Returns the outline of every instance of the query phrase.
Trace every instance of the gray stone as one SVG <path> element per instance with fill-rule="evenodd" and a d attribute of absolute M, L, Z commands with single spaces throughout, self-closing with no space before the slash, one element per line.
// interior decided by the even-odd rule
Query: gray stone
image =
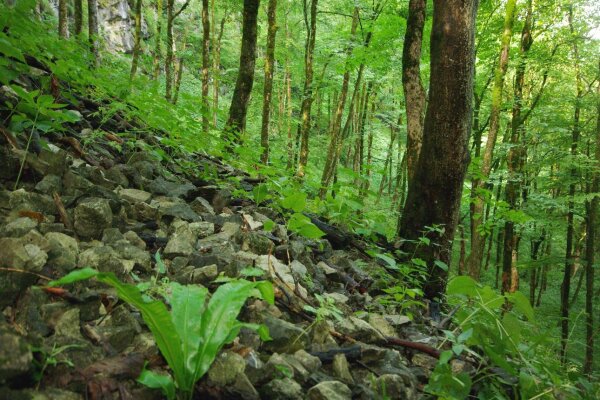
<path fill-rule="evenodd" d="M 63 190 L 65 195 L 74 196 L 78 196 L 88 191 L 92 186 L 93 188 L 93 183 L 71 170 L 68 170 L 64 175 L 62 180 Z"/>
<path fill-rule="evenodd" d="M 222 387 L 232 384 L 235 380 L 237 375 L 243 373 L 246 365 L 244 358 L 240 355 L 234 352 L 226 351 L 218 355 L 208 371 L 208 380 L 214 385 Z"/>
<path fill-rule="evenodd" d="M 333 376 L 339 379 L 343 382 L 349 384 L 354 384 L 354 379 L 351 373 L 350 374 L 350 369 L 349 364 L 344 354 L 335 354 L 332 364 Z"/>
<path fill-rule="evenodd" d="M 183 198 L 187 196 L 191 191 L 195 189 L 195 186 L 188 182 L 180 183 L 182 182 L 174 182 L 165 180 L 163 177 L 159 177 L 153 181 L 149 184 L 148 188 L 153 194 L 158 195 L 166 195 L 170 196 Z"/>
<path fill-rule="evenodd" d="M 123 234 L 125 240 L 126 240 L 132 245 L 137 247 L 142 250 L 146 250 L 146 243 L 140 238 L 136 232 L 132 231 L 128 231 Z"/>
<path fill-rule="evenodd" d="M 80 332 L 80 310 L 77 308 L 71 308 L 62 313 L 57 319 L 54 326 L 55 335 L 62 336 L 72 339 L 83 340 L 83 338 Z"/>
<path fill-rule="evenodd" d="M 136 189 L 121 189 L 118 193 L 123 199 L 131 203 L 143 203 L 147 202 L 152 198 L 152 194 L 148 192 Z"/>
<path fill-rule="evenodd" d="M 55 175 L 46 175 L 35 187 L 36 191 L 46 194 L 50 195 L 54 192 L 60 192 L 62 188 L 62 181 L 60 177 Z"/>
<path fill-rule="evenodd" d="M 103 230 L 103 232 L 101 241 L 106 244 L 112 244 L 125 240 L 124 236 L 123 235 L 118 228 L 108 228 Z"/>
<path fill-rule="evenodd" d="M 141 270 L 145 272 L 151 271 L 151 257 L 149 253 L 143 250 L 138 247 L 131 244 L 127 240 L 123 240 L 118 242 L 111 245 L 111 246 L 122 260 L 129 260 L 134 262 L 134 266 Z"/>
<path fill-rule="evenodd" d="M 209 222 L 194 222 L 189 224 L 189 229 L 194 233 L 196 237 L 201 238 L 205 238 L 209 236 L 214 234 L 215 230 L 214 224 Z"/>
<path fill-rule="evenodd" d="M 242 250 L 246 251 L 250 251 L 254 253 L 264 255 L 272 253 L 274 248 L 273 242 L 268 238 L 258 232 L 244 232 L 239 234 L 239 236 L 235 238 L 238 239 L 238 243 L 241 243 Z"/>
<path fill-rule="evenodd" d="M 373 381 L 370 382 L 371 388 L 374 392 L 383 398 L 398 399 L 415 400 L 419 398 L 417 390 L 413 379 L 393 374 L 385 374 L 378 377 Z"/>
<path fill-rule="evenodd" d="M 248 377 L 243 372 L 237 375 L 233 385 L 227 388 L 227 391 L 232 392 L 234 397 L 239 397 L 243 400 L 260 400 L 260 396 L 259 394 L 250 381 Z"/>
<path fill-rule="evenodd" d="M 308 347 L 309 343 L 309 337 L 303 329 L 287 321 L 269 316 L 265 318 L 264 324 L 269 328 L 270 337 L 274 340 L 263 343 L 264 348 L 269 351 L 281 353 L 293 353 L 301 349 Z"/>
<path fill-rule="evenodd" d="M 385 336 L 396 336 L 397 332 L 385 318 L 385 317 L 379 314 L 369 313 L 368 317 L 368 321 L 370 325 L 378 331 Z"/>
<path fill-rule="evenodd" d="M 322 365 L 321 360 L 317 357 L 310 354 L 303 349 L 301 349 L 294 353 L 294 357 L 309 371 L 316 371 L 320 369 Z"/>
<path fill-rule="evenodd" d="M 21 238 L 2 238 L 0 241 L 0 267 L 10 268 L 24 270 L 36 273 L 40 272 L 47 261 L 48 255 L 39 246 L 32 244 Z M 0 309 L 12 303 L 20 292 L 29 286 L 34 284 L 37 279 L 34 275 L 29 274 L 4 271 L 0 271 L 0 298 Z"/>
<path fill-rule="evenodd" d="M 334 300 L 336 304 L 347 304 L 349 300 L 349 298 L 343 294 L 341 293 L 333 292 L 331 293 L 326 293 L 325 292 L 324 297 L 333 299 Z"/>
<path fill-rule="evenodd" d="M 262 390 L 263 397 L 270 399 L 293 400 L 302 400 L 304 396 L 302 388 L 297 382 L 287 377 L 282 379 L 274 379 L 264 386 Z"/>
<path fill-rule="evenodd" d="M 197 198 L 193 200 L 190 204 L 190 207 L 198 214 L 202 214 L 207 213 L 215 216 L 215 212 L 212 206 L 207 200 L 201 197 L 197 197 Z"/>
<path fill-rule="evenodd" d="M 369 343 L 376 342 L 384 339 L 384 336 L 377 330 L 368 323 L 354 316 L 351 316 L 335 322 L 336 328 L 339 332 L 355 338 L 357 340 Z"/>
<path fill-rule="evenodd" d="M 77 260 L 79 252 L 79 247 L 77 241 L 73 238 L 62 233 L 56 233 L 52 232 L 46 234 L 45 237 L 49 244 L 48 261 L 49 265 L 64 272 L 68 272 L 75 268 L 77 264 Z"/>
<path fill-rule="evenodd" d="M 74 228 L 78 235 L 85 239 L 99 239 L 105 229 L 111 227 L 112 224 L 113 214 L 108 200 L 101 198 L 91 198 L 84 200 L 77 205 L 74 212 Z"/>
<path fill-rule="evenodd" d="M 45 215 L 48 214 L 52 215 L 56 214 L 56 207 L 52 198 L 46 195 L 36 193 L 28 192 L 23 189 L 20 189 L 9 193 L 9 204 L 12 211 L 32 211 L 41 213 Z"/>
<path fill-rule="evenodd" d="M 164 250 L 164 256 L 168 258 L 173 258 L 179 256 L 189 256 L 195 251 L 195 247 L 196 237 L 189 229 L 173 234 L 170 238 Z"/>
<path fill-rule="evenodd" d="M 14 220 L 5 225 L 0 228 L 0 236 L 9 237 L 20 237 L 24 235 L 33 229 L 37 228 L 39 224 L 36 220 L 26 217 L 22 217 Z"/>
<path fill-rule="evenodd" d="M 308 274 L 308 271 L 305 265 L 301 263 L 301 262 L 297 260 L 293 260 L 290 265 L 290 267 L 294 273 L 301 277 L 302 277 Z"/>
<path fill-rule="evenodd" d="M 113 272 L 121 276 L 131 271 L 135 264 L 133 261 L 120 259 L 118 255 L 112 247 L 108 246 L 97 246 L 86 250 L 79 254 L 78 268 L 90 267 L 105 272 Z"/>
<path fill-rule="evenodd" d="M 337 381 L 324 381 L 310 388 L 307 394 L 307 400 L 350 400 L 352 395 L 351 391 L 348 386 L 341 382 Z"/>
<path fill-rule="evenodd" d="M 27 399 L 36 400 L 84 400 L 84 398 L 81 394 L 65 390 L 54 388 L 47 388 L 43 390 L 28 389 L 20 392 L 30 397 Z M 16 397 L 13 398 L 17 399 Z"/>
<path fill-rule="evenodd" d="M 386 314 L 388 315 L 384 315 L 384 317 L 392 326 L 397 327 L 411 323 L 411 319 L 407 316 L 391 314 Z"/>
<path fill-rule="evenodd" d="M 7 324 L 0 322 L 0 384 L 8 383 L 12 379 L 18 376 L 27 373 L 32 367 L 33 357 L 29 346 L 25 340 L 19 335 Z"/>
<path fill-rule="evenodd" d="M 153 201 L 149 204 L 158 206 L 158 213 L 162 218 L 166 218 L 172 220 L 178 218 L 185 221 L 192 222 L 198 222 L 202 220 L 191 208 L 188 204 L 184 203 L 167 200 L 162 199 L 162 200 Z"/>
<path fill-rule="evenodd" d="M 129 180 L 117 166 L 115 166 L 105 171 L 105 178 L 113 182 L 117 185 L 123 187 L 128 187 L 129 185 Z"/>

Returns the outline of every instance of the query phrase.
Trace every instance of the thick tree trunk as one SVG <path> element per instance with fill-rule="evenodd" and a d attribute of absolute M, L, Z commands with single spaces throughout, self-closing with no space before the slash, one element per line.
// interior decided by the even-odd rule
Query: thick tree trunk
<path fill-rule="evenodd" d="M 574 239 L 574 198 L 576 190 L 577 169 L 574 164 L 576 160 L 572 159 L 573 166 L 570 171 L 572 182 L 569 186 L 569 196 L 567 220 L 566 252 L 565 257 L 565 265 L 562 285 L 561 286 L 561 344 L 560 355 L 561 363 L 565 364 L 567 353 L 567 345 L 569 337 L 569 299 L 572 271 L 574 263 L 573 257 Z M 579 56 L 578 45 L 576 40 L 573 22 L 573 9 L 570 5 L 568 20 L 573 42 L 572 46 L 576 75 L 576 95 L 573 122 L 571 152 L 571 157 L 574 158 L 578 152 L 578 145 L 580 133 L 580 124 L 581 102 L 583 95 L 583 86 L 579 62 Z"/>
<path fill-rule="evenodd" d="M 58 0 L 58 15 L 59 19 L 58 24 L 58 33 L 59 37 L 64 38 L 68 38 L 68 7 L 67 0 Z"/>
<path fill-rule="evenodd" d="M 88 0 L 88 29 L 90 48 L 93 58 L 93 62 L 96 67 L 99 61 L 98 36 L 98 9 L 97 0 Z"/>
<path fill-rule="evenodd" d="M 424 127 L 423 144 L 413 180 L 410 185 L 398 235 L 404 240 L 403 247 L 408 253 L 424 260 L 428 266 L 428 276 L 423 289 L 427 299 L 438 299 L 445 291 L 447 271 L 435 265 L 436 259 L 449 265 L 452 243 L 457 222 L 464 179 L 469 159 L 468 142 L 471 126 L 474 65 L 474 42 L 475 22 L 478 0 L 434 0 L 434 12 L 431 39 L 431 61 L 430 100 L 427 107 Z M 431 246 L 421 246 L 416 244 L 423 234 L 430 238 Z"/>
<path fill-rule="evenodd" d="M 261 162 L 267 165 L 269 158 L 269 130 L 271 107 L 271 101 L 273 85 L 273 76 L 275 45 L 277 27 L 276 18 L 277 0 L 269 0 L 267 13 L 268 19 L 267 48 L 265 58 L 265 77 L 263 99 L 262 121 L 261 132 L 261 145 L 263 149 L 261 156 Z"/>
<path fill-rule="evenodd" d="M 83 0 L 74 0 L 74 32 L 75 36 L 77 36 L 81 34 L 83 29 Z"/>
<path fill-rule="evenodd" d="M 404 95 L 406 104 L 407 126 L 407 164 L 409 180 L 413 177 L 422 144 L 423 124 L 425 110 L 426 94 L 421 81 L 420 70 L 423 31 L 426 15 L 426 0 L 410 0 L 409 5 L 409 11 L 403 49 L 402 68 L 402 78 Z"/>
<path fill-rule="evenodd" d="M 239 70 L 229 112 L 229 117 L 225 126 L 224 131 L 225 138 L 228 142 L 228 150 L 232 152 L 232 146 L 241 142 L 241 135 L 245 129 L 247 111 L 254 80 L 256 54 L 257 32 L 257 17 L 259 8 L 260 0 L 244 0 L 242 35 L 242 42 L 240 56 Z"/>
<path fill-rule="evenodd" d="M 525 82 L 526 57 L 533 42 L 531 33 L 532 13 L 532 0 L 528 0 L 525 21 L 521 34 L 520 51 L 520 61 L 515 75 L 514 98 L 512 113 L 511 131 L 510 142 L 511 146 L 508 153 L 507 162 L 509 176 L 506 186 L 506 200 L 510 210 L 517 211 L 526 159 L 526 149 L 523 143 L 525 134 L 524 121 L 521 114 L 523 98 L 523 89 Z M 519 237 L 515 230 L 515 223 L 509 219 L 505 222 L 504 253 L 502 280 L 502 292 L 509 291 L 515 284 L 510 277 L 518 274 L 515 261 L 517 257 Z"/>
<path fill-rule="evenodd" d="M 135 7 L 135 24 L 134 41 L 134 45 L 130 75 L 130 81 L 134 78 L 137 71 L 141 49 L 141 37 L 142 15 L 142 0 L 136 0 Z"/>
<path fill-rule="evenodd" d="M 310 14 L 308 10 L 307 0 L 303 0 L 304 19 L 307 35 L 305 46 L 304 66 L 305 72 L 305 77 L 300 114 L 301 121 L 298 128 L 298 135 L 300 138 L 300 145 L 298 157 L 298 165 L 296 173 L 299 178 L 303 178 L 305 174 L 305 169 L 308 161 L 309 147 L 309 139 L 311 120 L 310 116 L 313 99 L 313 89 L 312 85 L 313 77 L 313 62 L 316 33 L 316 24 L 318 0 L 310 0 Z"/>
<path fill-rule="evenodd" d="M 201 85 L 202 107 L 201 111 L 202 115 L 202 130 L 204 134 L 207 134 L 209 129 L 209 101 L 208 97 L 209 91 L 209 80 L 210 58 L 210 36 L 209 5 L 208 0 L 202 0 L 202 10 L 201 17 L 203 30 L 202 45 L 202 56 Z"/>
<path fill-rule="evenodd" d="M 491 170 L 494 149 L 500 125 L 500 117 L 502 102 L 502 94 L 506 72 L 508 67 L 510 45 L 516 7 L 516 0 L 507 0 L 503 32 L 501 40 L 500 58 L 495 73 L 490 116 L 490 125 L 480 173 L 480 179 L 475 186 L 475 191 L 484 190 L 486 182 Z M 484 198 L 477 193 L 473 200 L 473 210 L 472 237 L 471 250 L 467 260 L 467 267 L 469 275 L 477 280 L 479 279 L 485 243 L 485 237 L 480 231 L 480 227 L 483 222 Z"/>

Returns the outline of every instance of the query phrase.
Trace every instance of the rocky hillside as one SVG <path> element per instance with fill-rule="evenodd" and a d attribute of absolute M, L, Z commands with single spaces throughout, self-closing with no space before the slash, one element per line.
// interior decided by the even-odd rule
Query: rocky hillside
<path fill-rule="evenodd" d="M 374 244 L 357 243 L 359 239 L 338 240 L 342 232 L 313 218 L 328 234 L 322 239 L 308 239 L 288 230 L 286 215 L 266 202 L 259 206 L 246 196 L 259 180 L 211 158 L 199 155 L 180 155 L 162 164 L 145 149 L 158 145 L 152 135 L 128 145 L 110 132 L 133 122 L 120 119 L 117 113 L 110 121 L 95 120 L 93 103 L 84 100 L 68 106 L 80 121 L 72 124 L 67 134 L 48 137 L 48 144 L 32 134 L 32 144 L 1 127 L 0 148 L 0 306 L 4 315 L 0 324 L 0 399 L 162 399 L 161 393 L 135 382 L 144 366 L 157 372 L 168 368 L 138 310 L 119 300 L 113 289 L 92 280 L 61 288 L 47 287 L 48 281 L 85 267 L 113 273 L 123 281 L 133 283 L 159 295 L 167 282 L 201 285 L 213 291 L 220 285 L 214 281 L 220 276 L 272 281 L 276 291 L 275 306 L 260 300 L 247 300 L 239 320 L 267 325 L 272 340 L 262 342 L 258 334 L 246 328 L 220 354 L 196 390 L 196 398 L 283 399 L 418 399 L 436 363 L 442 327 L 420 313 L 423 308 L 403 309 L 400 304 L 381 301 L 385 282 L 379 282 L 377 273 L 384 268 L 362 250 Z M 452 368 L 458 372 L 470 366 L 463 361 L 453 360 Z M 4 100 L 10 101 L 12 90 L 2 87 Z M 222 184 L 233 176 L 238 184 Z M 179 167 L 193 164 L 192 173 Z"/>

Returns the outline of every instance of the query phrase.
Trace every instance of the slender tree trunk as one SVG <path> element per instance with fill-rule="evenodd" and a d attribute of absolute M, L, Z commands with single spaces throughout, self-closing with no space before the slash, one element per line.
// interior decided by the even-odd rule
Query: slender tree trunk
<path fill-rule="evenodd" d="M 324 198 L 328 188 L 335 173 L 336 160 L 338 152 L 338 142 L 341 142 L 341 124 L 347 96 L 350 77 L 350 69 L 349 60 L 353 46 L 349 45 L 346 50 L 346 55 L 347 59 L 339 98 L 330 135 L 330 140 L 324 168 L 321 179 L 321 187 L 319 191 L 319 197 Z M 352 41 L 355 39 L 356 31 L 358 25 L 359 15 L 359 8 L 355 7 L 352 21 L 351 34 Z"/>
<path fill-rule="evenodd" d="M 593 367 L 594 337 L 593 299 L 594 295 L 594 266 L 595 244 L 598 202 L 598 196 L 594 196 L 592 200 L 586 203 L 587 219 L 586 252 L 586 265 L 585 269 L 586 281 L 586 298 L 585 302 L 586 316 L 586 351 L 583 369 L 584 373 L 591 374 Z M 597 193 L 600 189 L 600 174 L 597 172 L 600 165 L 600 80 L 597 87 L 597 113 L 595 146 L 595 165 L 596 169 L 592 173 L 592 182 L 591 193 Z M 600 78 L 600 61 L 598 65 L 599 71 L 598 75 Z"/>
<path fill-rule="evenodd" d="M 310 0 L 310 12 L 308 11 L 307 0 L 303 0 L 304 19 L 307 35 L 305 46 L 304 68 L 305 72 L 305 77 L 300 115 L 301 121 L 298 128 L 298 134 L 300 138 L 300 145 L 298 157 L 298 165 L 296 175 L 300 178 L 304 177 L 308 160 L 309 148 L 309 139 L 311 120 L 310 116 L 313 99 L 313 60 L 317 26 L 316 22 L 318 0 Z"/>
<path fill-rule="evenodd" d="M 74 0 L 74 32 L 75 36 L 77 36 L 81 34 L 83 29 L 83 0 Z"/>
<path fill-rule="evenodd" d="M 174 40 L 173 33 L 174 11 L 175 0 L 167 0 L 167 39 L 166 48 L 165 71 L 165 97 L 167 101 L 171 101 L 172 95 L 172 89 L 173 79 L 172 75 L 174 56 Z"/>
<path fill-rule="evenodd" d="M 163 0 L 156 0 L 156 6 L 155 10 L 156 14 L 156 38 L 154 54 L 153 65 L 153 72 L 152 76 L 154 80 L 157 80 L 160 74 L 160 62 L 162 50 L 161 51 L 162 31 L 162 24 L 163 4 Z"/>
<path fill-rule="evenodd" d="M 521 115 L 525 78 L 526 58 L 533 41 L 531 33 L 532 13 L 532 0 L 528 0 L 525 21 L 521 34 L 520 51 L 520 61 L 516 71 L 514 93 L 514 100 L 512 112 L 511 133 L 510 141 L 511 145 L 508 153 L 507 162 L 509 177 L 506 186 L 506 199 L 510 210 L 517 210 L 526 159 L 526 149 L 523 143 L 525 134 L 524 122 Z M 518 250 L 517 245 L 519 238 L 515 230 L 515 223 L 508 218 L 505 223 L 504 252 L 504 257 L 502 279 L 502 291 L 505 292 L 515 285 L 510 278 L 518 273 L 516 264 L 514 262 Z"/>
<path fill-rule="evenodd" d="M 184 63 L 183 58 L 179 58 L 177 63 L 175 67 L 175 72 L 174 91 L 172 100 L 172 104 L 176 105 L 178 101 L 183 72 L 184 67 Z"/>
<path fill-rule="evenodd" d="M 423 289 L 426 298 L 433 300 L 439 298 L 445 291 L 447 271 L 435 265 L 437 259 L 449 266 L 452 243 L 457 222 L 464 180 L 469 159 L 468 142 L 471 126 L 474 65 L 474 44 L 475 22 L 478 0 L 434 0 L 434 12 L 431 39 L 431 58 L 430 99 L 426 112 L 422 148 L 413 179 L 409 189 L 398 235 L 404 240 L 403 250 L 425 261 L 428 266 L 428 276 Z M 420 246 L 415 243 L 425 234 L 430 240 L 430 246 Z"/>
<path fill-rule="evenodd" d="M 572 4 L 569 8 L 568 20 L 573 42 L 572 46 L 576 75 L 576 93 L 572 134 L 571 154 L 573 166 L 570 171 L 572 182 L 569 186 L 569 196 L 567 220 L 567 228 L 565 266 L 561 291 L 561 344 L 560 355 L 561 363 L 565 364 L 567 353 L 567 345 L 569 334 L 569 298 L 571 282 L 571 276 L 574 263 L 573 259 L 574 223 L 574 199 L 576 188 L 577 171 L 574 158 L 577 154 L 580 131 L 581 100 L 583 96 L 583 87 L 581 73 L 579 63 L 579 52 L 574 30 L 573 19 L 573 11 Z"/>
<path fill-rule="evenodd" d="M 256 56 L 257 30 L 257 17 L 259 8 L 260 0 L 244 0 L 242 36 L 242 42 L 240 56 L 239 70 L 229 112 L 229 117 L 224 129 L 225 138 L 229 143 L 227 149 L 232 152 L 234 144 L 240 144 L 241 140 L 241 135 L 245 128 L 247 111 L 254 80 L 254 75 Z"/>
<path fill-rule="evenodd" d="M 202 47 L 201 95 L 202 97 L 202 130 L 204 134 L 207 134 L 209 129 L 209 101 L 208 97 L 209 91 L 209 80 L 210 58 L 210 36 L 209 5 L 208 0 L 202 0 L 202 12 L 201 17 L 203 30 Z"/>
<path fill-rule="evenodd" d="M 406 109 L 407 121 L 407 163 L 409 182 L 413 176 L 420 151 L 422 143 L 423 125 L 425 110 L 426 95 L 421 81 L 420 70 L 423 31 L 426 15 L 426 0 L 410 0 L 409 5 L 409 11 L 405 36 L 403 49 L 402 68 L 402 78 Z"/>
<path fill-rule="evenodd" d="M 219 95 L 220 73 L 221 47 L 223 33 L 226 20 L 224 15 L 222 19 L 221 19 L 219 32 L 214 49 L 213 66 L 213 123 L 216 128 L 218 121 L 219 103 Z M 225 13 L 227 13 L 227 9 L 225 9 Z"/>
<path fill-rule="evenodd" d="M 130 73 L 130 80 L 133 80 L 137 71 L 141 49 L 141 37 L 142 15 L 142 0 L 136 0 L 135 7 L 135 21 L 134 44 L 132 62 Z"/>
<path fill-rule="evenodd" d="M 367 195 L 370 187 L 372 174 L 372 154 L 374 134 L 373 130 L 370 126 L 367 142 L 367 150 L 366 173 L 366 179 L 364 184 L 362 190 L 363 195 Z M 371 126 L 370 122 L 373 117 L 376 107 L 376 100 L 374 95 L 371 105 L 371 112 L 368 120 Z"/>
<path fill-rule="evenodd" d="M 90 48 L 93 58 L 93 62 L 94 66 L 97 66 L 99 62 L 99 58 L 98 39 L 99 34 L 98 29 L 98 13 L 97 0 L 88 0 L 88 29 Z"/>
<path fill-rule="evenodd" d="M 475 186 L 476 191 L 484 190 L 486 182 L 491 170 L 494 149 L 500 125 L 500 117 L 502 102 L 502 94 L 506 72 L 508 67 L 509 53 L 513 25 L 516 8 L 516 0 L 508 0 L 506 4 L 506 10 L 504 24 L 504 28 L 501 40 L 500 58 L 495 73 L 490 116 L 490 125 L 480 173 L 481 178 Z M 474 218 L 473 222 L 471 250 L 467 260 L 467 267 L 469 275 L 479 281 L 485 243 L 485 236 L 479 231 L 483 221 L 484 199 L 482 196 L 478 195 L 474 198 L 473 211 Z"/>
<path fill-rule="evenodd" d="M 68 35 L 68 7 L 67 0 L 58 0 L 58 14 L 59 18 L 58 25 L 58 33 L 59 37 L 67 39 Z"/>
<path fill-rule="evenodd" d="M 265 77 L 263 99 L 262 121 L 261 132 L 261 145 L 263 149 L 261 160 L 262 164 L 267 164 L 269 159 L 269 130 L 271 107 L 271 102 L 273 83 L 273 76 L 275 45 L 277 28 L 276 20 L 277 0 L 269 0 L 267 13 L 268 19 L 267 48 L 265 58 Z"/>

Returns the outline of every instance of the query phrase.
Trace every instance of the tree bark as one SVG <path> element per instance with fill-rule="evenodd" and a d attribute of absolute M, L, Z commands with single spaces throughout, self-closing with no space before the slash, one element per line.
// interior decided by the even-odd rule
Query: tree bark
<path fill-rule="evenodd" d="M 585 269 L 586 279 L 586 297 L 585 301 L 586 317 L 586 351 L 583 369 L 584 373 L 591 374 L 593 367 L 594 337 L 593 299 L 594 295 L 594 267 L 595 245 L 596 229 L 598 202 L 598 196 L 594 196 L 592 200 L 586 203 L 587 219 L 586 254 L 586 265 Z M 591 193 L 597 193 L 600 189 L 600 175 L 597 170 L 600 166 L 600 80 L 597 87 L 597 110 L 596 133 L 596 138 L 594 159 L 596 168 L 592 174 L 592 182 Z M 600 77 L 600 62 L 598 63 L 599 72 L 598 76 Z"/>
<path fill-rule="evenodd" d="M 58 15 L 59 19 L 58 24 L 58 33 L 59 37 L 67 39 L 68 35 L 68 7 L 67 0 L 58 0 Z"/>
<path fill-rule="evenodd" d="M 88 0 L 88 29 L 90 48 L 93 58 L 93 62 L 94 66 L 97 66 L 99 61 L 98 36 L 98 13 L 97 0 Z"/>
<path fill-rule="evenodd" d="M 341 124 L 347 96 L 350 77 L 350 66 L 349 59 L 351 55 L 353 46 L 349 45 L 346 50 L 346 64 L 339 98 L 330 135 L 330 139 L 324 168 L 321 179 L 321 187 L 319 191 L 319 197 L 324 198 L 328 188 L 335 173 L 335 167 L 337 160 L 339 142 L 341 142 L 340 133 L 341 135 Z M 355 38 L 359 17 L 359 8 L 355 6 L 354 10 L 351 29 L 352 42 Z"/>
<path fill-rule="evenodd" d="M 431 59 L 430 100 L 427 107 L 424 127 L 423 144 L 412 184 L 409 189 L 398 235 L 403 239 L 403 250 L 425 261 L 428 266 L 428 275 L 423 288 L 426 299 L 437 299 L 445 292 L 447 271 L 435 265 L 436 259 L 449 265 L 452 243 L 457 221 L 466 169 L 469 161 L 468 142 L 471 126 L 474 65 L 474 44 L 475 22 L 478 0 L 434 0 L 434 12 L 431 39 Z M 415 244 L 425 231 L 432 245 L 422 246 Z"/>
<path fill-rule="evenodd" d="M 276 18 L 277 0 L 269 0 L 267 13 L 268 19 L 267 48 L 265 58 L 265 69 L 264 73 L 265 77 L 263 99 L 262 121 L 261 132 L 261 145 L 263 149 L 261 160 L 262 164 L 267 164 L 269 159 L 269 130 L 271 107 L 271 102 L 273 87 L 273 76 L 275 45 L 276 35 L 277 29 Z"/>
<path fill-rule="evenodd" d="M 215 45 L 214 49 L 213 66 L 213 123 L 216 128 L 218 122 L 219 102 L 220 69 L 221 51 L 221 45 L 224 28 L 226 20 L 226 16 L 223 16 L 220 23 L 220 28 L 218 36 Z M 227 7 L 224 12 L 227 13 Z"/>
<path fill-rule="evenodd" d="M 305 169 L 308 162 L 309 146 L 309 139 L 311 120 L 310 116 L 313 99 L 313 89 L 312 85 L 313 77 L 313 62 L 316 33 L 316 21 L 318 0 L 310 0 L 310 18 L 308 10 L 307 0 L 303 0 L 304 20 L 307 33 L 306 34 L 304 65 L 305 77 L 301 107 L 300 113 L 301 121 L 298 128 L 298 132 L 300 137 L 300 147 L 298 157 L 298 165 L 296 174 L 299 178 L 303 178 L 305 174 Z"/>
<path fill-rule="evenodd" d="M 141 49 L 141 37 L 142 15 L 142 0 L 136 0 L 135 7 L 135 24 L 134 41 L 134 45 L 130 75 L 130 80 L 133 80 L 137 71 Z"/>
<path fill-rule="evenodd" d="M 510 210 L 514 211 L 519 208 L 518 204 L 526 159 L 526 148 L 523 143 L 525 134 L 524 121 L 521 114 L 523 99 L 523 91 L 525 80 L 526 58 L 533 41 L 531 29 L 533 9 L 532 0 L 528 0 L 525 21 L 521 34 L 520 51 L 520 59 L 515 76 L 514 95 L 512 114 L 510 142 L 511 146 L 508 153 L 507 164 L 509 177 L 506 184 L 506 200 Z M 510 278 L 518 273 L 515 261 L 517 257 L 519 236 L 515 231 L 515 223 L 508 218 L 505 223 L 504 252 L 502 275 L 502 292 L 507 292 L 516 285 Z"/>
<path fill-rule="evenodd" d="M 259 8 L 260 0 L 244 0 L 242 31 L 242 40 L 240 56 L 239 69 L 235 87 L 229 112 L 229 116 L 224 129 L 225 138 L 228 142 L 227 147 L 228 151 L 233 151 L 233 145 L 241 144 L 241 135 L 245 129 L 247 111 L 254 80 L 256 54 L 257 32 L 257 17 Z"/>
<path fill-rule="evenodd" d="M 410 0 L 409 5 L 409 11 L 403 49 L 402 64 L 402 79 L 406 110 L 407 122 L 407 165 L 409 180 L 413 177 L 416 165 L 422 145 L 423 123 L 425 110 L 426 94 L 421 80 L 420 71 L 422 42 L 423 32 L 426 14 L 426 0 Z"/>
<path fill-rule="evenodd" d="M 155 80 L 159 78 L 161 68 L 160 67 L 160 62 L 162 50 L 161 51 L 162 31 L 162 22 L 163 4 L 162 0 L 156 0 L 156 10 L 155 8 L 156 16 L 156 38 L 154 54 L 153 65 L 153 72 L 152 76 Z"/>
<path fill-rule="evenodd" d="M 174 45 L 173 30 L 174 12 L 174 8 L 175 0 L 167 0 L 167 41 L 166 48 L 165 71 L 165 97 L 167 101 L 171 101 L 172 95 L 172 87 L 173 79 L 172 74 L 174 58 Z"/>
<path fill-rule="evenodd" d="M 77 36 L 81 34 L 83 29 L 83 0 L 74 0 L 74 32 L 75 36 Z"/>
<path fill-rule="evenodd" d="M 576 77 L 576 94 L 573 121 L 571 152 L 572 161 L 573 165 L 570 171 L 572 182 L 569 186 L 569 197 L 567 219 L 566 252 L 565 257 L 565 265 L 563 279 L 561 287 L 561 338 L 560 359 L 563 364 L 566 362 L 567 350 L 567 346 L 569 335 L 569 298 L 571 282 L 571 276 L 574 263 L 573 259 L 574 237 L 574 198 L 576 190 L 577 169 L 574 158 L 578 152 L 578 145 L 580 134 L 580 124 L 581 102 L 583 95 L 583 86 L 581 72 L 579 62 L 579 51 L 573 23 L 573 8 L 571 4 L 569 7 L 568 19 L 570 31 L 572 36 L 572 49 L 573 53 Z"/>
<path fill-rule="evenodd" d="M 202 107 L 201 111 L 202 117 L 202 128 L 203 134 L 207 134 L 209 129 L 209 101 L 208 97 L 209 91 L 209 80 L 210 58 L 210 32 L 209 9 L 209 5 L 208 0 L 202 0 L 202 11 L 201 16 L 203 32 L 202 45 L 202 56 L 201 85 Z"/>
<path fill-rule="evenodd" d="M 492 100 L 490 116 L 490 125 L 480 173 L 480 178 L 474 186 L 476 192 L 485 190 L 486 181 L 489 176 L 492 165 L 493 153 L 500 125 L 500 117 L 502 102 L 502 94 L 506 72 L 508 67 L 510 45 L 516 7 L 516 0 L 507 0 L 503 32 L 501 40 L 500 59 L 495 71 L 494 84 L 492 91 Z M 467 260 L 467 267 L 469 275 L 474 279 L 479 280 L 482 261 L 485 243 L 485 236 L 479 231 L 483 221 L 484 198 L 477 193 L 473 200 L 473 210 L 472 237 L 471 250 Z"/>

